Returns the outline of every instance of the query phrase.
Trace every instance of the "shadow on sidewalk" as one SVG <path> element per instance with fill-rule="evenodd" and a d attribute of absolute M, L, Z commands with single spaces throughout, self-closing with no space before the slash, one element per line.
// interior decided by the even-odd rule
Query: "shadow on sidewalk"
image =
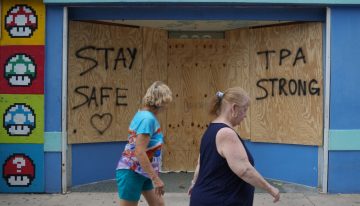
<path fill-rule="evenodd" d="M 164 181 L 165 185 L 165 191 L 168 193 L 186 193 L 191 181 L 193 174 L 192 172 L 170 172 L 168 173 L 161 173 L 160 178 Z M 117 192 L 117 188 L 115 180 L 104 180 L 106 181 L 97 182 L 89 184 L 78 186 L 70 187 L 70 191 L 75 192 Z M 294 184 L 280 181 L 272 180 L 268 179 L 268 181 L 279 189 L 281 193 L 307 193 L 309 194 L 314 193 L 318 193 L 317 188 L 309 187 L 302 185 Z M 264 193 L 264 191 L 256 188 L 256 193 Z"/>

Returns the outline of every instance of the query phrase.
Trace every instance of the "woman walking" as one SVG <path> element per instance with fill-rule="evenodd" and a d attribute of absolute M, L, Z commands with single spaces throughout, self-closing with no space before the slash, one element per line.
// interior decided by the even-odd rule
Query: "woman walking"
<path fill-rule="evenodd" d="M 200 154 L 197 167 L 189 190 L 190 200 L 190 206 L 253 206 L 254 186 L 259 187 L 263 189 L 273 196 L 275 202 L 279 201 L 280 195 L 279 190 L 268 183 L 257 171 L 254 167 L 254 161 L 252 156 L 246 147 L 243 141 L 234 129 L 245 117 L 250 103 L 250 99 L 244 90 L 238 87 L 230 88 L 223 93 L 218 91 L 213 101 L 210 113 L 217 117 L 212 121 L 202 137 L 200 148 Z"/>
<path fill-rule="evenodd" d="M 128 142 L 125 147 L 117 166 L 116 174 L 116 178 L 118 189 L 118 193 L 120 200 L 120 206 L 136 206 L 142 194 L 150 206 L 160 206 L 164 205 L 164 201 L 162 197 L 164 193 L 164 182 L 159 178 L 158 173 L 160 168 L 161 158 L 161 149 L 163 142 L 163 135 L 161 131 L 160 125 L 157 119 L 157 115 L 165 109 L 167 104 L 172 101 L 172 93 L 168 86 L 162 82 L 156 81 L 148 88 L 143 100 L 143 106 L 134 116 L 129 127 Z"/>

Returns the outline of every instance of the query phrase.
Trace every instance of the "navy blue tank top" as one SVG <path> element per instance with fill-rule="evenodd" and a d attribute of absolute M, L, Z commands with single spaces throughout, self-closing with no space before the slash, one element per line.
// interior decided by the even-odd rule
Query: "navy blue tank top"
<path fill-rule="evenodd" d="M 254 187 L 241 179 L 232 171 L 227 163 L 226 159 L 219 154 L 216 147 L 216 135 L 221 128 L 228 127 L 226 124 L 220 123 L 211 123 L 205 132 L 202 138 L 200 148 L 200 168 L 197 180 L 191 194 L 190 202 L 190 206 L 253 206 Z M 241 139 L 239 135 L 238 135 L 245 149 L 250 162 L 254 167 L 254 162 L 252 156 Z"/>

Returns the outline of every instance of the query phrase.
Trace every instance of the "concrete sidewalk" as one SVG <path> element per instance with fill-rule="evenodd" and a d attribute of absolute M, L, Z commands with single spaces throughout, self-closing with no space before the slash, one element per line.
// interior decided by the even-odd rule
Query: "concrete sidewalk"
<path fill-rule="evenodd" d="M 74 192 L 65 195 L 57 194 L 13 194 L 9 195 L 5 194 L 0 194 L 0 205 L 3 206 L 100 206 L 104 205 L 109 206 L 114 206 L 118 205 L 117 193 L 99 193 L 101 192 L 94 193 Z M 254 206 L 265 206 L 269 205 L 280 206 L 360 206 L 360 195 L 333 195 L 315 194 L 293 193 L 285 193 L 281 194 L 281 200 L 277 204 L 272 203 L 272 199 L 267 193 L 255 193 L 255 199 Z M 167 206 L 185 206 L 189 204 L 189 197 L 184 193 L 169 193 L 165 195 L 165 201 Z M 142 198 L 139 206 L 143 206 L 147 205 Z"/>
<path fill-rule="evenodd" d="M 70 188 L 70 192 L 64 195 L 60 194 L 0 194 L 0 206 L 104 206 L 114 206 L 118 205 L 117 189 L 115 180 L 108 180 Z M 273 180 L 267 180 L 273 185 L 280 189 L 281 195 L 280 203 L 272 204 L 272 197 L 262 190 L 256 189 L 254 206 L 314 206 L 360 206 L 360 194 L 354 195 L 330 195 L 320 194 L 316 188 Z M 182 172 L 178 173 L 172 173 L 161 173 L 160 176 L 165 184 L 165 201 L 167 206 L 185 206 L 189 205 L 189 197 L 186 193 L 194 173 L 186 173 Z M 142 197 L 139 206 L 143 206 L 147 205 Z"/>

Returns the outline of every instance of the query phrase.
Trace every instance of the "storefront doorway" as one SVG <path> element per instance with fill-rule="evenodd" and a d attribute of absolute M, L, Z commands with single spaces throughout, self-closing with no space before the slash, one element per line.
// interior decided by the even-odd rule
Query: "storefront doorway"
<path fill-rule="evenodd" d="M 121 20 L 116 15 L 110 20 L 108 15 L 104 21 L 97 12 L 95 15 L 84 14 L 85 7 L 70 11 L 68 65 L 68 142 L 72 145 L 89 145 L 83 143 L 117 142 L 126 140 L 127 125 L 132 115 L 140 106 L 141 96 L 148 85 L 155 80 L 161 80 L 168 83 L 174 94 L 174 102 L 165 114 L 159 117 L 164 132 L 166 136 L 163 157 L 163 171 L 193 171 L 196 163 L 201 135 L 211 119 L 207 114 L 208 103 L 215 92 L 233 86 L 241 86 L 252 96 L 252 105 L 246 121 L 237 129 L 244 139 L 248 139 L 252 142 L 273 143 L 277 145 L 292 145 L 316 146 L 322 145 L 323 92 L 322 37 L 323 24 L 316 11 L 313 16 L 285 18 L 281 21 L 273 22 L 276 18 L 265 17 L 265 21 L 242 19 L 236 21 L 247 26 L 224 29 L 219 22 L 232 22 L 228 19 L 218 20 L 218 30 L 214 31 L 195 30 L 180 31 L 170 30 L 165 26 L 156 26 L 162 21 L 157 19 L 148 20 L 144 26 L 141 22 Z M 193 28 L 205 28 L 198 25 L 201 19 L 191 19 Z M 317 169 L 312 176 L 310 185 L 317 185 Z M 305 23 L 299 21 L 310 17 L 318 21 Z M 307 167 L 311 170 L 318 166 L 311 161 Z M 317 160 L 317 155 L 310 159 Z M 245 22 L 254 22 L 246 25 Z"/>

